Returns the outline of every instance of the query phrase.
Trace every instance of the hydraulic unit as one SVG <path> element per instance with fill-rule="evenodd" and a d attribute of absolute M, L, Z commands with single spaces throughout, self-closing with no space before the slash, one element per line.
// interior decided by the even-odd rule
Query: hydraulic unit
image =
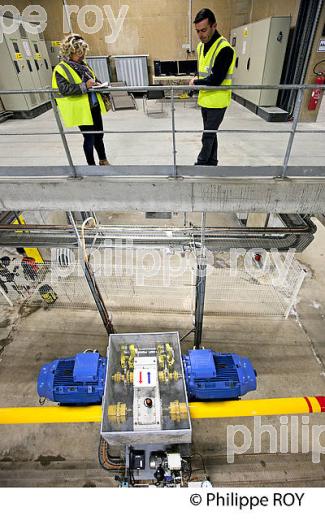
<path fill-rule="evenodd" d="M 114 473 L 121 486 L 139 486 L 145 483 L 161 487 L 182 487 L 187 485 L 191 478 L 191 461 L 195 454 L 191 455 L 192 427 L 188 401 L 206 401 L 235 399 L 256 388 L 256 374 L 252 365 L 247 358 L 232 354 L 215 352 L 210 349 L 192 349 L 182 356 L 178 332 L 137 334 L 110 334 L 106 358 L 95 351 L 86 351 L 69 358 L 56 360 L 42 367 L 38 379 L 38 393 L 41 398 L 46 398 L 61 404 L 86 405 L 102 402 L 102 418 L 98 456 L 101 467 Z M 210 485 L 206 479 L 202 485 Z"/>

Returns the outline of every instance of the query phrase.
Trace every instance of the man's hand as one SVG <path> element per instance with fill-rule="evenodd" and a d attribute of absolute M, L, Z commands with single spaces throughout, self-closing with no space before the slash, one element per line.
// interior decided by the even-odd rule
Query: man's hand
<path fill-rule="evenodd" d="M 89 79 L 86 83 L 86 85 L 87 89 L 88 89 L 94 86 L 96 83 L 94 79 Z"/>
<path fill-rule="evenodd" d="M 197 78 L 196 79 L 195 77 L 191 79 L 189 83 L 190 86 L 193 86 L 195 81 Z"/>

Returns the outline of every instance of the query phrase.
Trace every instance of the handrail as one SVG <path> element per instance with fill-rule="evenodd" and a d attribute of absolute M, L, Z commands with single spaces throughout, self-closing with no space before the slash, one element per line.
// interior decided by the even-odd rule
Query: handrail
<path fill-rule="evenodd" d="M 285 179 L 294 139 L 296 133 L 324 133 L 325 130 L 298 130 L 298 126 L 301 109 L 305 91 L 315 88 L 315 84 L 277 85 L 234 85 L 211 86 L 183 85 L 132 86 L 114 87 L 107 87 L 94 90 L 99 93 L 107 93 L 119 91 L 138 92 L 163 90 L 171 93 L 171 130 L 139 130 L 83 132 L 92 134 L 99 133 L 109 134 L 148 133 L 165 133 L 172 134 L 173 178 L 178 179 L 177 160 L 176 133 L 202 133 L 202 130 L 177 130 L 175 118 L 175 92 L 210 90 L 216 91 L 233 90 L 298 90 L 297 101 L 293 117 L 291 129 L 285 130 L 234 130 L 228 129 L 218 130 L 218 132 L 223 133 L 289 133 L 290 135 L 283 162 L 281 178 Z M 50 99 L 58 128 L 58 132 L 42 132 L 41 135 L 60 135 L 62 140 L 68 162 L 74 178 L 78 176 L 71 154 L 66 136 L 80 133 L 77 131 L 64 130 L 59 114 L 55 100 L 55 95 L 60 91 L 50 88 L 44 88 L 42 89 L 6 90 L 0 90 L 0 96 L 9 95 L 47 93 L 50 95 Z M 18 133 L 0 133 L 0 137 L 3 135 L 40 135 L 38 132 Z M 317 85 L 317 89 L 325 90 L 325 85 Z M 215 130 L 203 130 L 204 133 L 215 133 Z"/>
<path fill-rule="evenodd" d="M 104 93 L 118 91 L 136 92 L 169 90 L 180 91 L 221 90 L 236 90 L 240 89 L 245 90 L 303 90 L 315 89 L 316 85 L 314 84 L 281 84 L 267 85 L 251 84 L 247 85 L 239 84 L 234 84 L 230 85 L 215 86 L 187 85 L 160 85 L 140 86 L 106 87 L 93 89 L 94 91 Z M 46 88 L 41 89 L 8 90 L 0 90 L 0 95 L 13 94 L 44 93 L 59 93 L 59 89 Z M 318 89 L 325 90 L 325 85 L 317 85 L 317 90 Z"/>

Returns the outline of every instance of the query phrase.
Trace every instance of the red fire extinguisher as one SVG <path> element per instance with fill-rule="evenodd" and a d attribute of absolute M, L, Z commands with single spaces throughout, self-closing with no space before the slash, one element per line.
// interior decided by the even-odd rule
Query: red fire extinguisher
<path fill-rule="evenodd" d="M 318 88 L 316 88 L 312 90 L 312 91 L 308 106 L 308 110 L 312 111 L 316 110 L 317 107 L 320 100 L 322 96 L 322 89 Z M 325 60 L 322 60 L 322 61 L 316 64 L 314 68 L 314 72 L 316 76 L 315 84 L 319 86 L 324 84 L 325 82 L 325 76 L 324 72 L 316 72 L 316 68 L 319 64 L 323 62 Z"/>

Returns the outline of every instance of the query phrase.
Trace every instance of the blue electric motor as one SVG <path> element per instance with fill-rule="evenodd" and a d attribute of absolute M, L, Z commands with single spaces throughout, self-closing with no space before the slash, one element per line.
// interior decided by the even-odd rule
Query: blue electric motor
<path fill-rule="evenodd" d="M 198 400 L 220 400 L 235 399 L 251 391 L 256 390 L 256 373 L 249 359 L 235 354 L 215 352 L 209 349 L 188 350 L 183 357 L 183 363 L 188 397 L 189 401 Z M 70 358 L 59 359 L 43 366 L 39 373 L 37 389 L 40 397 L 64 404 L 84 405 L 101 403 L 104 392 L 107 358 L 100 356 L 97 352 L 87 351 Z"/>
<path fill-rule="evenodd" d="M 183 356 L 183 361 L 188 397 L 189 401 L 198 400 L 219 400 L 235 399 L 251 391 L 256 390 L 256 373 L 249 359 L 235 354 L 225 353 L 218 353 L 208 349 L 199 349 L 195 350 L 189 350 L 187 354 Z"/>
<path fill-rule="evenodd" d="M 84 405 L 101 403 L 104 392 L 107 358 L 99 355 L 99 353 L 91 351 L 87 351 L 78 354 L 74 357 L 56 360 L 42 367 L 39 374 L 37 386 L 38 393 L 40 397 L 64 404 Z"/>

